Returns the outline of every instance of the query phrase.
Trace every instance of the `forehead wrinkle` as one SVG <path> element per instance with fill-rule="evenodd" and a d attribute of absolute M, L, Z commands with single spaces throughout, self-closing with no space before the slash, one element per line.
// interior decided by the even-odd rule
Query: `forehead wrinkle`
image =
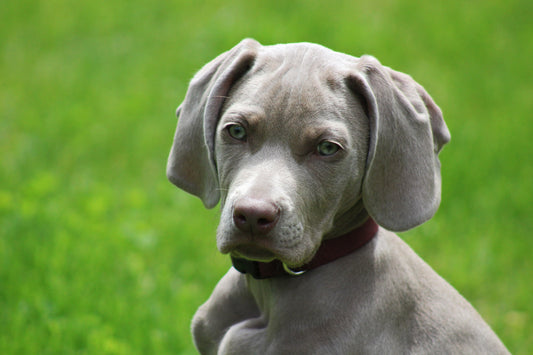
<path fill-rule="evenodd" d="M 327 119 L 329 120 L 324 120 L 318 121 L 314 123 L 307 124 L 303 130 L 302 136 L 306 138 L 317 139 L 323 136 L 326 138 L 335 138 L 343 140 L 347 140 L 349 136 L 349 133 L 346 125 L 336 120 Z"/>
<path fill-rule="evenodd" d="M 320 49 L 314 47 L 298 46 L 290 51 L 290 56 L 286 52 L 285 47 L 273 47 L 270 53 L 260 58 L 250 78 L 255 84 L 252 89 L 256 95 L 262 96 L 265 101 L 269 102 L 273 109 L 276 104 L 278 109 L 286 108 L 284 114 L 288 112 L 301 114 L 314 111 L 322 93 L 318 88 L 324 86 L 323 70 L 326 64 L 317 53 Z"/>
<path fill-rule="evenodd" d="M 238 117 L 243 119 L 247 121 L 248 123 L 252 124 L 256 124 L 261 121 L 265 117 L 265 113 L 263 109 L 259 106 L 248 104 L 234 104 L 229 106 L 227 110 L 223 114 L 224 118 Z"/>

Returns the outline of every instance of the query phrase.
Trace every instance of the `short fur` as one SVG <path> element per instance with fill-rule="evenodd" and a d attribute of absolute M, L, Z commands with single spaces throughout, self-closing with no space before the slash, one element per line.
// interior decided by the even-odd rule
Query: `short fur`
<path fill-rule="evenodd" d="M 439 206 L 441 190 L 439 151 L 451 139 L 440 110 L 425 90 L 410 77 L 382 65 L 371 56 L 356 58 L 310 43 L 263 46 L 251 39 L 246 39 L 202 68 L 191 81 L 185 100 L 178 109 L 179 120 L 167 167 L 167 176 L 177 186 L 199 197 L 209 209 L 221 201 L 222 214 L 217 233 L 217 248 L 236 257 L 262 261 L 280 260 L 290 267 L 298 267 L 311 260 L 322 240 L 338 236 L 360 225 L 370 216 L 381 226 L 375 238 L 358 251 L 299 276 L 257 280 L 231 269 L 219 282 L 210 298 L 196 313 L 192 324 L 195 343 L 201 354 L 268 354 L 445 353 L 464 354 L 507 353 L 505 347 L 469 303 L 410 249 L 393 231 L 403 231 L 421 224 L 431 218 Z M 317 147 L 326 140 L 339 149 L 331 154 L 323 154 Z M 234 125 L 245 129 L 245 138 L 232 136 L 231 129 Z"/>

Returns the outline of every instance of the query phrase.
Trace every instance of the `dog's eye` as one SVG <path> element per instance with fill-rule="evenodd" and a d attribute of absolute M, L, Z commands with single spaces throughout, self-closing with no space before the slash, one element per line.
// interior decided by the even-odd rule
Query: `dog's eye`
<path fill-rule="evenodd" d="M 341 148 L 338 144 L 331 142 L 332 141 L 322 140 L 317 146 L 317 151 L 319 155 L 324 156 L 329 156 L 333 155 L 338 152 Z"/>
<path fill-rule="evenodd" d="M 232 124 L 227 127 L 227 130 L 230 136 L 235 139 L 243 141 L 247 140 L 246 139 L 246 132 L 245 128 L 240 125 L 236 124 Z"/>

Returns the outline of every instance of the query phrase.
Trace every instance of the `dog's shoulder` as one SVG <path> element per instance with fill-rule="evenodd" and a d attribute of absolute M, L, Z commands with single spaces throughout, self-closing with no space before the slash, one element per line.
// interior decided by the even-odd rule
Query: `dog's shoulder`
<path fill-rule="evenodd" d="M 419 352 L 441 352 L 448 348 L 450 353 L 508 353 L 502 343 L 469 302 L 453 287 L 428 265 L 404 240 L 394 233 L 380 229 L 373 250 L 375 278 L 376 282 L 375 287 L 376 294 L 386 293 L 390 296 L 376 301 L 379 305 L 375 308 L 381 325 L 391 324 L 390 332 L 406 332 L 403 339 L 417 339 L 416 344 L 404 344 Z"/>

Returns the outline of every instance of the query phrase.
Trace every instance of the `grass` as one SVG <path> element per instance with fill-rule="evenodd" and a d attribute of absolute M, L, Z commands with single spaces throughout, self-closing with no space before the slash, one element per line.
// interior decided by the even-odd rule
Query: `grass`
<path fill-rule="evenodd" d="M 441 155 L 443 170 L 443 202 L 435 218 L 423 226 L 402 235 L 421 256 L 471 301 L 514 354 L 533 352 L 532 252 L 533 173 L 531 137 L 533 130 L 533 66 L 529 63 L 533 53 L 532 3 L 526 0 L 498 1 L 413 1 L 380 0 L 366 3 L 347 1 L 268 1 L 96 1 L 88 2 L 20 0 L 0 3 L 0 354 L 134 354 L 195 353 L 189 333 L 189 322 L 196 308 L 205 300 L 230 263 L 216 251 L 214 239 L 218 211 L 205 211 L 199 201 L 175 189 L 165 178 L 164 169 L 175 125 L 174 111 L 185 94 L 188 81 L 201 66 L 248 35 L 266 44 L 299 41 L 316 42 L 353 55 L 373 54 L 388 66 L 408 73 L 424 85 L 443 110 L 453 138 Z"/>

